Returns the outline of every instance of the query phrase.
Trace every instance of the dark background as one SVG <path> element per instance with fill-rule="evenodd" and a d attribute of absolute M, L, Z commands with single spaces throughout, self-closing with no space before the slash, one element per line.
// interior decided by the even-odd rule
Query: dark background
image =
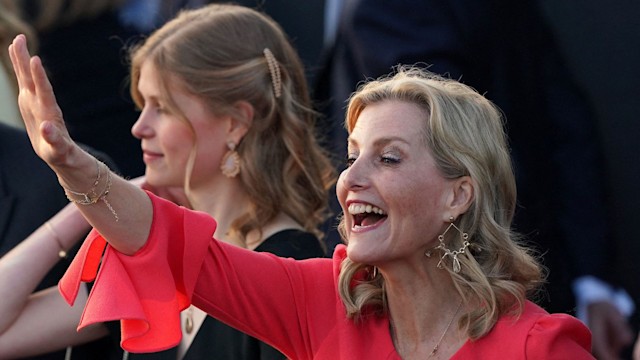
<path fill-rule="evenodd" d="M 615 250 L 614 272 L 635 301 L 637 308 L 640 304 L 640 241 L 637 237 L 637 228 L 640 223 L 640 164 L 638 145 L 640 134 L 640 65 L 640 1 L 618 0 L 605 3 L 593 0 L 542 0 L 541 2 L 571 70 L 593 103 L 597 115 L 599 135 L 603 146 L 607 179 L 608 205 L 613 235 L 611 245 Z M 640 318 L 636 313 L 635 318 L 636 327 L 640 322 Z"/>

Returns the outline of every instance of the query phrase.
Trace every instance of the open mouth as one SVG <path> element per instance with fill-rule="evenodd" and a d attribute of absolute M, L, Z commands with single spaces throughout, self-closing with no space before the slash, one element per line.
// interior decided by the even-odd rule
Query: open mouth
<path fill-rule="evenodd" d="M 349 213 L 353 218 L 353 227 L 366 227 L 374 225 L 382 221 L 388 217 L 385 211 L 375 206 L 368 204 L 358 203 L 354 203 L 349 205 L 348 209 Z"/>

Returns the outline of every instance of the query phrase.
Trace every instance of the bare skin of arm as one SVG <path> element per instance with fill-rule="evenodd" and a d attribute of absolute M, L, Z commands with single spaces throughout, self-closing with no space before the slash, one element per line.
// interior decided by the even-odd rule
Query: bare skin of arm
<path fill-rule="evenodd" d="M 79 333 L 76 330 L 87 295 L 86 288 L 82 287 L 74 307 L 69 307 L 54 287 L 36 293 L 32 293 L 46 273 L 60 260 L 58 254 L 61 249 L 70 249 L 89 229 L 89 225 L 77 210 L 74 205 L 70 204 L 39 228 L 26 239 L 0 259 L 0 299 L 0 358 L 13 358 L 37 355 L 63 349 L 68 346 L 85 343 L 102 337 L 108 334 L 108 330 L 101 323 L 86 329 Z"/>
<path fill-rule="evenodd" d="M 30 55 L 27 49 L 25 35 L 18 35 L 9 47 L 10 56 L 19 86 L 18 102 L 32 146 L 37 155 L 41 158 L 55 171 L 62 186 L 77 192 L 86 192 L 90 190 L 97 177 L 96 159 L 82 149 L 71 139 L 65 125 L 62 114 L 39 57 Z M 108 196 L 108 202 L 117 214 L 117 220 L 104 201 L 99 201 L 91 205 L 77 205 L 82 214 L 110 243 L 116 249 L 127 254 L 133 254 L 145 244 L 150 229 L 152 218 L 151 202 L 147 195 L 138 187 L 111 173 L 112 184 Z M 102 184 L 98 185 L 105 187 L 106 167 L 103 165 Z"/>

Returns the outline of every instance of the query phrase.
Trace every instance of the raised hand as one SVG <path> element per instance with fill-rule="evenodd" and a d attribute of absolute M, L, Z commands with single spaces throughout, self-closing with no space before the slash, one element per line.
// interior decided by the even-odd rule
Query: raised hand
<path fill-rule="evenodd" d="M 67 165 L 70 161 L 69 156 L 78 148 L 71 139 L 65 125 L 61 111 L 56 101 L 54 93 L 41 62 L 38 56 L 31 56 L 27 48 L 27 41 L 25 35 L 18 35 L 9 47 L 9 53 L 17 79 L 19 89 L 18 100 L 19 107 L 30 139 L 33 147 L 38 156 L 53 167 Z"/>
<path fill-rule="evenodd" d="M 108 239 L 115 248 L 125 253 L 132 254 L 145 244 L 151 224 L 152 214 L 151 202 L 146 194 L 137 187 L 120 178 L 74 142 L 68 132 L 51 86 L 39 57 L 30 55 L 27 49 L 25 35 L 18 35 L 9 47 L 9 52 L 19 86 L 18 101 L 21 113 L 32 145 L 37 155 L 45 161 L 55 172 L 61 185 L 68 194 L 73 194 L 73 200 L 89 223 Z"/>

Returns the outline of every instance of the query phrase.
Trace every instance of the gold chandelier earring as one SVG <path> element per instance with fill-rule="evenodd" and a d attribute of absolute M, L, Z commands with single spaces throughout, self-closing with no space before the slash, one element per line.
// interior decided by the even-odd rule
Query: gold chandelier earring
<path fill-rule="evenodd" d="M 240 170 L 241 161 L 240 157 L 238 153 L 235 149 L 236 145 L 233 141 L 228 141 L 227 144 L 228 150 L 223 157 L 220 168 L 222 172 L 226 177 L 230 178 L 234 178 L 239 174 Z"/>
<path fill-rule="evenodd" d="M 432 250 L 438 249 L 442 250 L 443 254 L 438 263 L 437 266 L 439 269 L 443 269 L 443 263 L 444 259 L 448 256 L 452 258 L 453 270 L 455 273 L 459 273 L 461 269 L 461 265 L 457 255 L 464 254 L 466 250 L 470 245 L 470 243 L 468 240 L 468 233 L 464 232 L 455 225 L 454 220 L 455 220 L 452 216 L 449 218 L 450 224 L 442 234 L 438 235 L 439 245 L 433 249 L 426 252 L 424 256 L 430 257 L 432 254 Z M 451 250 L 447 248 L 444 242 L 446 234 L 452 227 L 459 232 L 462 242 L 462 247 L 457 250 Z"/>

